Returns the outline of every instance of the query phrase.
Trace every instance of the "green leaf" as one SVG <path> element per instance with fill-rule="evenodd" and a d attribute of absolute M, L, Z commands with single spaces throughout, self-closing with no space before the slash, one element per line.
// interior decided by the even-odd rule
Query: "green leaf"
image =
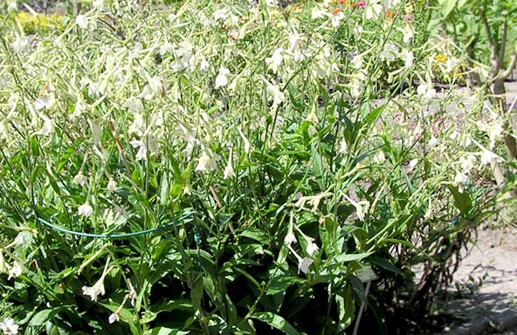
<path fill-rule="evenodd" d="M 267 324 L 274 328 L 280 330 L 284 333 L 290 335 L 302 335 L 291 325 L 282 317 L 276 314 L 269 312 L 260 312 L 254 314 L 253 317 L 254 318 Z"/>
<path fill-rule="evenodd" d="M 335 297 L 336 305 L 338 312 L 338 330 L 343 331 L 349 326 L 350 326 L 355 316 L 355 300 L 353 296 L 353 290 L 351 286 L 347 285 L 343 294 L 336 294 Z"/>
<path fill-rule="evenodd" d="M 452 185 L 448 185 L 449 190 L 450 190 L 453 195 L 454 199 L 454 205 L 459 209 L 462 214 L 466 215 L 472 207 L 472 202 L 468 193 L 464 189 L 463 193 L 459 192 L 459 191 L 458 187 Z"/>
<path fill-rule="evenodd" d="M 441 6 L 441 9 L 440 7 L 443 17 L 445 18 L 449 15 L 456 6 L 458 0 L 440 0 L 439 2 Z"/>
<path fill-rule="evenodd" d="M 291 276 L 284 275 L 272 278 L 270 285 L 268 287 L 266 294 L 268 295 L 272 295 L 280 293 L 285 293 L 290 286 L 297 284 L 303 284 L 306 280 L 302 278 L 295 276 Z"/>
<path fill-rule="evenodd" d="M 264 231 L 260 229 L 252 228 L 246 228 L 248 229 L 244 230 L 240 233 L 240 236 L 249 238 L 257 241 L 264 244 L 268 244 L 269 243 L 268 238 L 268 234 Z"/>
<path fill-rule="evenodd" d="M 384 105 L 383 105 L 376 108 L 372 111 L 367 114 L 364 119 L 365 124 L 371 125 L 371 124 L 375 123 L 384 109 Z"/>
<path fill-rule="evenodd" d="M 368 260 L 369 262 L 378 266 L 384 269 L 400 275 L 403 275 L 402 271 L 398 268 L 392 263 L 389 260 L 378 257 L 370 257 Z"/>
<path fill-rule="evenodd" d="M 339 263 L 344 262 L 358 261 L 367 257 L 374 253 L 372 252 L 367 252 L 369 253 L 353 254 L 342 254 L 334 258 L 335 261 Z"/>
<path fill-rule="evenodd" d="M 195 306 L 199 309 L 201 308 L 201 302 L 203 295 L 204 282 L 202 277 L 198 277 L 194 282 L 190 294 L 191 299 Z"/>
<path fill-rule="evenodd" d="M 191 333 L 187 331 L 176 330 L 178 329 L 173 329 L 165 327 L 159 327 L 152 329 L 145 332 L 144 335 L 186 335 Z"/>
<path fill-rule="evenodd" d="M 160 196 L 160 203 L 162 206 L 166 206 L 169 200 L 168 198 L 169 190 L 169 183 L 168 176 L 166 175 L 164 175 L 161 185 Z"/>
<path fill-rule="evenodd" d="M 30 321 L 29 324 L 30 327 L 40 327 L 44 325 L 47 321 L 49 321 L 59 312 L 60 308 L 54 308 L 52 309 L 47 309 L 40 311 L 33 316 Z"/>

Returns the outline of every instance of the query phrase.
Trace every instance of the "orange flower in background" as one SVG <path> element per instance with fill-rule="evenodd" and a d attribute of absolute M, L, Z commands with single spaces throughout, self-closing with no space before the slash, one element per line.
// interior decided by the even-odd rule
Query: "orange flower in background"
<path fill-rule="evenodd" d="M 297 5 L 293 5 L 292 7 L 292 11 L 294 12 L 302 10 L 302 7 Z"/>
<path fill-rule="evenodd" d="M 397 13 L 394 11 L 387 9 L 385 13 L 385 17 L 386 21 L 390 21 L 395 17 Z"/>
<path fill-rule="evenodd" d="M 350 3 L 346 0 L 338 0 L 338 2 L 337 0 L 338 4 L 346 6 L 350 5 L 348 4 Z"/>
<path fill-rule="evenodd" d="M 340 12 L 342 11 L 338 8 L 336 8 L 330 12 L 332 13 L 330 14 L 336 15 Z"/>

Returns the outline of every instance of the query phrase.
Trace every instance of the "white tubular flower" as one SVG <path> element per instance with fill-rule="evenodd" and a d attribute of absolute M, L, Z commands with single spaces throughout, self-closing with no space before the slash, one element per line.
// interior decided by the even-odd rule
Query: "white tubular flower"
<path fill-rule="evenodd" d="M 499 157 L 496 154 L 489 150 L 483 149 L 483 153 L 481 155 L 480 161 L 482 166 L 484 165 L 488 165 L 492 163 L 497 161 Z"/>
<path fill-rule="evenodd" d="M 302 258 L 304 259 L 299 259 L 298 272 L 299 273 L 300 271 L 304 273 L 305 274 L 307 274 L 310 264 L 311 266 L 314 262 L 314 260 L 310 258 L 306 257 Z"/>
<path fill-rule="evenodd" d="M 290 229 L 284 239 L 284 244 L 289 245 L 297 242 L 296 236 L 295 236 L 293 231 Z"/>
<path fill-rule="evenodd" d="M 108 258 L 103 272 L 101 276 L 97 282 L 91 287 L 85 286 L 82 287 L 83 294 L 86 295 L 90 296 L 91 300 L 95 302 L 97 301 L 98 297 L 104 295 L 105 293 L 104 281 L 105 277 L 109 272 L 112 268 L 108 268 L 108 266 L 110 259 Z"/>
<path fill-rule="evenodd" d="M 307 240 L 306 253 L 311 256 L 313 256 L 315 252 L 316 252 L 320 249 L 319 248 L 312 238 L 307 238 Z"/>
<path fill-rule="evenodd" d="M 203 72 L 207 72 L 209 70 L 210 66 L 209 62 L 205 59 L 204 58 L 200 61 L 199 66 L 199 70 Z"/>
<path fill-rule="evenodd" d="M 26 37 L 22 36 L 17 36 L 15 40 L 11 43 L 11 47 L 16 54 L 19 54 L 24 52 L 28 49 L 29 45 L 29 41 Z"/>
<path fill-rule="evenodd" d="M 124 108 L 128 108 L 129 111 L 133 113 L 140 113 L 144 111 L 144 107 L 142 101 L 139 99 L 135 97 L 131 97 L 127 99 L 123 105 Z"/>
<path fill-rule="evenodd" d="M 45 136 L 51 135 L 53 134 L 55 129 L 54 126 L 54 121 L 51 119 L 42 114 L 38 115 L 43 119 L 43 124 L 39 130 L 34 134 Z"/>
<path fill-rule="evenodd" d="M 3 254 L 1 250 L 0 251 L 0 274 L 3 273 L 8 273 L 8 265 L 5 261 L 4 255 Z"/>
<path fill-rule="evenodd" d="M 230 72 L 227 68 L 221 66 L 218 74 L 215 80 L 215 88 L 219 88 L 224 87 L 228 84 L 228 79 L 227 75 L 231 73 Z"/>
<path fill-rule="evenodd" d="M 426 99 L 432 99 L 436 97 L 436 91 L 432 86 L 431 84 L 425 83 L 421 83 L 417 88 L 417 92 L 418 94 Z"/>
<path fill-rule="evenodd" d="M 265 62 L 268 64 L 269 68 L 276 74 L 283 60 L 283 55 L 284 49 L 282 48 L 277 48 L 273 53 L 273 54 L 270 58 L 266 58 Z"/>
<path fill-rule="evenodd" d="M 55 100 L 50 97 L 41 97 L 37 99 L 36 99 L 34 103 L 34 107 L 36 111 L 39 111 L 45 109 L 50 109 L 53 105 Z"/>
<path fill-rule="evenodd" d="M 83 286 L 82 289 L 84 295 L 88 295 L 92 301 L 96 302 L 98 298 L 98 296 L 101 296 L 105 294 L 105 288 L 103 282 L 103 276 L 98 282 L 91 287 Z"/>
<path fill-rule="evenodd" d="M 130 143 L 135 149 L 138 148 L 138 151 L 135 157 L 135 158 L 137 161 L 142 160 L 146 160 L 147 158 L 147 146 L 143 141 L 137 140 L 132 140 L 134 141 L 130 141 Z"/>
<path fill-rule="evenodd" d="M 403 50 L 402 53 L 402 58 L 404 59 L 405 63 L 405 67 L 409 68 L 413 65 L 414 59 L 414 55 L 412 51 L 407 50 Z"/>
<path fill-rule="evenodd" d="M 296 237 L 294 233 L 294 219 L 292 214 L 291 214 L 289 226 L 287 234 L 284 239 L 284 244 L 288 246 L 289 246 L 294 243 L 297 243 L 297 241 Z"/>
<path fill-rule="evenodd" d="M 229 155 L 227 164 L 225 168 L 223 178 L 225 179 L 234 178 L 235 176 L 235 174 L 232 163 L 233 157 L 233 149 L 230 149 L 230 155 Z"/>
<path fill-rule="evenodd" d="M 409 44 L 413 38 L 414 36 L 413 28 L 408 24 L 402 30 L 403 35 L 403 39 L 404 43 Z"/>
<path fill-rule="evenodd" d="M 87 218 L 91 216 L 93 212 L 93 208 L 86 202 L 86 203 L 78 207 L 78 214 Z"/>
<path fill-rule="evenodd" d="M 240 127 L 239 126 L 238 131 L 244 143 L 244 149 L 247 155 L 248 154 L 253 150 L 251 149 L 253 149 L 249 141 L 242 131 Z"/>
<path fill-rule="evenodd" d="M 220 159 L 220 156 L 214 153 L 209 149 L 205 149 L 202 153 L 195 171 L 202 171 L 200 172 L 216 170 L 217 166 L 217 161 L 221 160 Z"/>
<path fill-rule="evenodd" d="M 288 36 L 289 43 L 290 45 L 289 50 L 293 55 L 293 59 L 295 62 L 299 62 L 305 58 L 305 53 L 303 49 L 303 35 L 299 34 L 296 32 L 292 33 L 289 33 Z"/>
<path fill-rule="evenodd" d="M 267 93 L 269 100 L 273 100 L 273 103 L 272 108 L 274 109 L 283 102 L 285 101 L 285 97 L 284 93 L 280 91 L 280 89 L 278 85 L 273 85 L 269 83 L 268 82 L 267 89 Z"/>
<path fill-rule="evenodd" d="M 298 273 L 303 272 L 305 275 L 308 271 L 308 269 L 310 265 L 315 261 L 308 257 L 306 257 L 302 258 L 302 257 L 298 255 L 294 249 L 292 248 L 290 244 L 287 244 L 288 249 L 291 251 L 296 258 L 298 262 Z"/>
<path fill-rule="evenodd" d="M 119 314 L 117 313 L 112 313 L 109 317 L 109 323 L 111 324 L 117 322 L 121 321 L 120 320 Z"/>
<path fill-rule="evenodd" d="M 462 169 L 462 172 L 466 174 L 470 173 L 471 170 L 475 167 L 476 163 L 476 158 L 474 155 L 470 154 L 460 157 L 459 163 Z"/>
<path fill-rule="evenodd" d="M 391 43 L 387 43 L 382 51 L 380 55 L 381 59 L 385 60 L 389 62 L 393 62 L 395 59 L 396 54 L 399 53 L 399 48 L 395 45 Z"/>
<path fill-rule="evenodd" d="M 18 11 L 18 7 L 17 0 L 8 0 L 8 13 L 12 12 L 16 12 Z"/>
<path fill-rule="evenodd" d="M 504 131 L 503 127 L 502 122 L 495 120 L 489 123 L 476 122 L 476 124 L 481 131 L 485 131 L 488 135 L 490 140 L 490 148 L 494 148 L 495 144 L 499 138 L 501 138 Z"/>
<path fill-rule="evenodd" d="M 231 159 L 229 159 L 226 167 L 225 168 L 223 178 L 226 179 L 234 178 L 235 177 L 235 173 L 233 168 Z"/>
<path fill-rule="evenodd" d="M 311 213 L 312 212 L 316 212 L 322 199 L 329 197 L 333 195 L 334 194 L 328 191 L 326 191 L 314 196 L 304 196 L 300 197 L 296 203 L 293 205 L 301 210 L 301 209 L 304 209 L 305 205 L 307 202 L 312 205 Z"/>
<path fill-rule="evenodd" d="M 76 17 L 75 24 L 83 29 L 87 29 L 88 27 L 88 18 L 84 15 L 79 15 Z"/>
<path fill-rule="evenodd" d="M 138 113 L 134 115 L 134 119 L 129 128 L 128 131 L 129 134 L 135 134 L 140 137 L 142 137 L 145 131 L 146 126 L 146 122 L 144 119 L 143 115 L 139 113 Z"/>
<path fill-rule="evenodd" d="M 365 18 L 369 20 L 377 20 L 382 12 L 383 10 L 383 6 L 379 4 L 374 1 L 372 1 L 372 2 L 368 4 L 365 13 Z"/>
<path fill-rule="evenodd" d="M 8 280 L 9 280 L 12 278 L 16 278 L 22 274 L 23 270 L 22 266 L 19 260 L 15 260 L 12 265 L 13 266 L 8 266 L 9 270 L 8 269 L 9 273 Z"/>
<path fill-rule="evenodd" d="M 317 7 L 314 7 L 312 10 L 311 15 L 311 19 L 320 19 L 325 17 L 328 16 L 328 13 L 325 11 Z"/>
<path fill-rule="evenodd" d="M 369 201 L 362 201 L 356 202 L 346 195 L 344 195 L 344 198 L 352 204 L 356 209 L 356 214 L 360 221 L 364 221 L 366 217 L 367 212 L 367 208 L 368 208 L 370 204 Z"/>
<path fill-rule="evenodd" d="M 115 192 L 117 189 L 117 184 L 115 180 L 111 179 L 110 179 L 107 185 L 106 189 L 108 193 L 109 194 Z"/>
<path fill-rule="evenodd" d="M 363 31 L 363 27 L 357 23 L 356 24 L 354 27 L 353 31 L 355 36 L 358 37 L 360 36 Z"/>
<path fill-rule="evenodd" d="M 228 15 L 228 10 L 226 9 L 221 9 L 214 11 L 214 20 L 217 21 L 222 20 L 222 21 L 226 19 Z"/>
<path fill-rule="evenodd" d="M 0 324 L 0 329 L 3 333 L 5 335 L 14 335 L 18 334 L 19 327 L 12 318 L 5 318 Z"/>
<path fill-rule="evenodd" d="M 165 90 L 163 82 L 163 79 L 158 77 L 153 77 L 148 80 L 148 83 L 144 88 L 142 92 L 138 97 L 139 98 L 147 100 L 151 100 L 153 97 L 158 96 L 162 96 L 165 94 Z"/>
<path fill-rule="evenodd" d="M 458 172 L 454 179 L 454 180 L 452 184 L 457 187 L 458 187 L 458 191 L 461 193 L 463 193 L 465 183 L 469 182 L 468 181 L 468 179 L 467 175 L 462 172 Z"/>
<path fill-rule="evenodd" d="M 360 54 L 356 54 L 352 59 L 352 64 L 356 69 L 360 69 L 362 67 L 363 61 L 363 56 Z"/>
<path fill-rule="evenodd" d="M 331 21 L 331 25 L 336 28 L 337 26 L 338 28 L 341 22 L 344 18 L 345 16 L 343 12 L 341 11 L 338 12 L 338 13 L 332 16 Z"/>
<path fill-rule="evenodd" d="M 87 183 L 87 177 L 83 175 L 82 171 L 78 171 L 80 172 L 73 178 L 73 183 L 78 185 L 83 186 Z"/>
<path fill-rule="evenodd" d="M 340 143 L 339 147 L 338 152 L 342 154 L 347 154 L 348 152 L 348 146 L 346 140 L 343 138 L 340 142 Z"/>

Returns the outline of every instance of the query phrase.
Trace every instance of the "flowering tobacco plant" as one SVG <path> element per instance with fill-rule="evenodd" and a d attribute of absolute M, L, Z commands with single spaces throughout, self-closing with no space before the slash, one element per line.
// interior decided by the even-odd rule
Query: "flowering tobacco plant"
<path fill-rule="evenodd" d="M 352 326 L 366 294 L 359 272 L 373 268 L 368 299 L 380 318 L 362 325 L 389 328 L 393 315 L 424 315 L 435 291 L 450 279 L 450 265 L 491 201 L 483 184 L 491 162 L 500 158 L 486 153 L 485 148 L 497 146 L 501 137 L 495 120 L 481 133 L 472 131 L 473 115 L 490 116 L 480 101 L 435 88 L 437 54 L 454 60 L 453 48 L 444 37 L 423 29 L 423 9 L 418 4 L 395 1 L 342 2 L 333 0 L 288 7 L 274 1 L 192 1 L 180 6 L 142 8 L 133 0 L 96 0 L 61 31 L 28 37 L 19 27 L 16 17 L 3 8 L 9 19 L 0 38 L 0 179 L 2 231 L 0 235 L 0 281 L 9 302 L 23 306 L 12 318 L 28 334 L 49 333 L 180 334 L 222 333 L 261 334 L 276 329 L 287 334 L 322 333 L 337 334 Z M 420 264 L 425 269 L 414 286 L 414 266 Z"/>

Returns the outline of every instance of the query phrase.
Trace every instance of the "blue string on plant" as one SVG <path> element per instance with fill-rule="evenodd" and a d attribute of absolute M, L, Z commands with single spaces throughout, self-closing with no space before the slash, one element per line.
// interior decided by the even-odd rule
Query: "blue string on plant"
<path fill-rule="evenodd" d="M 144 235 L 156 232 L 167 229 L 173 227 L 177 223 L 183 221 L 188 218 L 194 215 L 196 213 L 191 212 L 168 224 L 149 229 L 139 231 L 130 233 L 118 234 L 95 234 L 79 232 L 74 231 L 70 230 L 64 228 L 53 224 L 37 216 L 37 220 L 44 225 L 49 227 L 57 231 L 64 233 L 70 234 L 75 236 L 92 238 L 105 239 L 120 239 L 138 236 Z"/>

